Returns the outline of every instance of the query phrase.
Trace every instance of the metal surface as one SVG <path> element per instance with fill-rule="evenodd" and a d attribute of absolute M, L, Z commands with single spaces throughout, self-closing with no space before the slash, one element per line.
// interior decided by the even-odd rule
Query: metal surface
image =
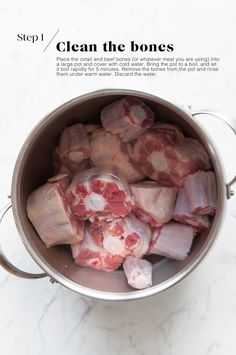
<path fill-rule="evenodd" d="M 235 136 L 236 134 L 236 121 L 232 119 L 226 115 L 222 113 L 217 111 L 205 110 L 201 110 L 193 112 L 192 111 L 192 116 L 205 115 L 209 115 L 218 119 L 219 119 L 225 123 L 231 129 Z M 226 195 L 227 199 L 230 199 L 233 195 L 234 197 L 234 192 L 235 191 L 231 190 L 231 186 L 236 182 L 236 176 L 234 176 L 230 182 L 225 184 L 226 188 Z M 189 108 L 190 108 L 191 111 L 191 105 Z"/>
<path fill-rule="evenodd" d="M 235 135 L 236 133 L 236 121 L 232 119 L 223 113 L 216 111 L 209 110 L 205 109 L 205 110 L 192 111 L 192 116 L 195 116 L 205 114 L 212 116 L 219 119 L 225 123 L 226 123 L 228 127 L 232 130 Z"/>
<path fill-rule="evenodd" d="M 21 270 L 16 267 L 10 262 L 8 260 L 2 250 L 1 245 L 0 247 L 0 265 L 9 272 L 15 275 L 16 276 L 23 278 L 32 279 L 36 279 L 44 277 L 48 276 L 44 273 L 36 274 L 29 273 Z M 0 213 L 0 223 L 2 222 L 3 218 L 7 212 L 7 211 L 11 209 L 12 206 L 10 202 L 6 207 L 4 207 Z"/>
<path fill-rule="evenodd" d="M 38 264 L 53 280 L 78 293 L 99 299 L 110 300 L 133 300 L 153 295 L 163 291 L 177 283 L 189 274 L 201 261 L 207 255 L 220 232 L 225 212 L 225 177 L 223 165 L 217 149 L 206 132 L 193 119 L 190 112 L 175 104 L 156 96 L 137 91 L 129 90 L 110 89 L 93 92 L 74 99 L 64 104 L 44 118 L 29 135 L 20 152 L 14 170 L 11 193 L 15 223 L 25 246 L 31 255 Z M 57 144 L 60 134 L 66 126 L 79 122 L 86 123 L 95 123 L 100 121 L 100 111 L 104 106 L 125 95 L 132 95 L 143 100 L 154 110 L 159 120 L 176 123 L 182 127 L 186 135 L 196 138 L 203 144 L 209 155 L 216 175 L 218 194 L 218 204 L 216 214 L 209 229 L 201 232 L 198 238 L 195 238 L 191 253 L 183 262 L 176 261 L 165 258 L 153 264 L 153 286 L 143 290 L 133 290 L 127 283 L 123 271 L 119 270 L 111 273 L 93 270 L 88 268 L 80 268 L 74 264 L 70 249 L 65 247 L 60 247 L 47 248 L 38 236 L 26 215 L 26 200 L 30 192 L 45 182 L 52 173 L 51 159 L 53 150 Z"/>

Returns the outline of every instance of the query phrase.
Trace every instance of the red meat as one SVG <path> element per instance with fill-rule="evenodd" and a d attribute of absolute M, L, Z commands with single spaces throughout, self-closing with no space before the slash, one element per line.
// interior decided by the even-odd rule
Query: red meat
<path fill-rule="evenodd" d="M 137 215 L 142 220 L 151 224 L 151 226 L 156 227 L 168 222 L 172 217 L 177 191 L 178 189 L 175 187 L 165 186 L 155 182 L 150 181 L 136 184 L 131 184 L 130 187 L 136 201 L 133 210 Z"/>
<path fill-rule="evenodd" d="M 110 253 L 114 255 L 118 254 L 124 257 L 129 255 L 133 255 L 137 257 L 141 257 L 147 253 L 151 239 L 152 232 L 150 226 L 146 223 L 140 220 L 132 213 L 130 215 L 123 218 L 116 218 L 110 219 L 99 224 L 92 224 L 90 228 L 92 236 L 95 242 L 102 246 Z"/>
<path fill-rule="evenodd" d="M 129 153 L 131 151 L 131 147 L 130 143 L 126 143 L 121 141 L 120 137 L 109 132 L 107 132 L 103 129 L 97 129 L 92 133 L 90 138 L 91 150 L 91 155 L 90 159 L 94 165 L 102 167 L 108 165 L 119 168 L 124 175 L 128 182 L 135 182 L 140 181 L 144 179 L 144 175 L 132 164 Z"/>
<path fill-rule="evenodd" d="M 60 174 L 48 180 L 48 182 L 31 193 L 28 198 L 26 207 L 28 216 L 42 240 L 48 247 L 59 244 L 71 244 L 76 243 L 82 240 L 84 235 L 84 221 L 77 221 L 73 215 L 65 199 L 65 192 L 69 184 L 67 175 Z"/>
<path fill-rule="evenodd" d="M 62 133 L 60 137 L 59 145 L 55 149 L 53 153 L 53 165 L 55 173 L 62 172 L 68 173 L 72 175 L 81 171 L 89 167 L 90 146 L 87 133 L 85 128 L 83 124 L 76 124 L 66 128 Z"/>
<path fill-rule="evenodd" d="M 180 222 L 192 225 L 200 229 L 209 228 L 210 224 L 208 216 L 205 215 L 195 214 L 190 211 L 189 202 L 189 200 L 185 190 L 185 188 L 180 188 L 178 194 L 177 198 L 173 215 L 173 219 Z"/>
<path fill-rule="evenodd" d="M 204 215 L 206 214 L 213 215 L 215 214 L 217 202 L 217 194 L 216 179 L 215 175 L 213 171 L 204 172 L 203 170 L 198 172 L 190 175 L 186 178 L 184 186 L 188 196 L 190 203 L 190 209 L 192 213 L 196 213 Z"/>
<path fill-rule="evenodd" d="M 119 255 L 113 255 L 106 251 L 103 247 L 98 245 L 93 239 L 91 235 L 87 229 L 85 231 L 85 236 L 82 242 L 77 244 L 71 245 L 72 253 L 74 260 L 77 265 L 90 267 L 97 270 L 110 271 L 116 270 L 121 265 L 124 260 L 124 258 Z"/>
<path fill-rule="evenodd" d="M 145 175 L 161 183 L 171 185 L 182 186 L 184 182 L 184 177 L 200 169 L 205 170 L 209 169 L 210 167 L 209 157 L 202 146 L 197 140 L 190 138 L 185 138 L 179 130 L 175 126 L 168 124 L 156 124 L 151 128 L 140 135 L 134 145 L 132 157 L 139 168 Z"/>
<path fill-rule="evenodd" d="M 134 200 L 128 185 L 125 179 L 118 169 L 105 168 L 99 168 L 95 167 L 84 171 L 76 175 L 73 179 L 66 193 L 66 197 L 73 213 L 80 219 L 86 219 L 97 216 L 106 216 L 121 217 L 128 215 L 131 211 L 134 204 Z"/>
<path fill-rule="evenodd" d="M 124 142 L 130 141 L 136 138 L 143 132 L 149 128 L 154 122 L 154 114 L 148 106 L 144 102 L 137 98 L 131 97 L 125 97 L 118 100 L 103 108 L 101 114 L 101 118 L 102 124 L 106 131 L 108 131 L 114 134 L 118 134 Z"/>
<path fill-rule="evenodd" d="M 184 260 L 187 256 L 190 250 L 192 243 L 194 237 L 196 233 L 196 229 L 193 227 L 188 225 L 175 222 L 170 222 L 166 224 L 161 227 L 154 230 L 150 248 L 151 253 L 157 254 L 173 259 L 180 260 Z"/>
<path fill-rule="evenodd" d="M 59 146 L 58 146 L 54 149 L 53 154 L 53 169 L 55 174 L 59 174 L 59 173 L 63 174 L 74 175 L 90 167 L 89 160 L 90 159 L 85 159 L 78 163 L 75 162 L 71 160 L 67 159 L 67 161 L 63 163 L 61 160 Z"/>

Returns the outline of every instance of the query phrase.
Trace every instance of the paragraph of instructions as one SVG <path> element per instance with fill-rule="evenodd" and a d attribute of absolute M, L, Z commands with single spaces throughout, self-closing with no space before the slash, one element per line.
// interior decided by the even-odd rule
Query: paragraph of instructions
<path fill-rule="evenodd" d="M 203 72 L 213 72 L 217 73 L 220 69 L 220 57 L 117 57 L 56 57 L 56 76 L 61 77 L 70 76 L 79 77 L 86 76 L 91 77 L 98 76 L 102 77 L 121 76 L 154 77 L 166 72 L 180 72 L 184 73 Z"/>

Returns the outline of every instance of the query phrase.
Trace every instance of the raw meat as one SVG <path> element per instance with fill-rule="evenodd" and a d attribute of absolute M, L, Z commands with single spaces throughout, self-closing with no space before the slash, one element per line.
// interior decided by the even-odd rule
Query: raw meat
<path fill-rule="evenodd" d="M 66 193 L 66 197 L 69 203 L 71 209 L 75 216 L 79 217 L 81 219 L 87 219 L 96 216 L 107 216 L 111 215 L 115 217 L 124 217 L 130 213 L 134 204 L 134 199 L 127 183 L 125 179 L 118 169 L 112 168 L 102 168 L 96 167 L 84 171 L 76 175 L 73 179 Z"/>
<path fill-rule="evenodd" d="M 89 224 L 87 228 L 94 242 L 98 245 L 102 247 L 103 247 L 104 231 L 104 225 L 105 227 L 107 226 L 107 222 L 105 219 L 101 220 L 99 219 L 98 221 L 96 218 L 94 222 Z"/>
<path fill-rule="evenodd" d="M 135 205 L 133 210 L 137 215 L 140 219 L 151 224 L 151 226 L 156 227 L 168 222 L 172 217 L 177 191 L 178 189 L 175 187 L 165 186 L 155 182 L 142 182 L 144 183 L 132 184 L 129 186 L 135 198 Z"/>
<path fill-rule="evenodd" d="M 146 223 L 137 218 L 132 212 L 130 215 L 123 218 L 118 218 L 108 221 L 104 222 L 100 227 L 100 233 L 99 235 L 98 230 L 94 231 L 94 235 L 96 242 L 102 240 L 102 243 L 105 249 L 113 255 L 118 254 L 124 257 L 129 255 L 133 255 L 137 257 L 141 257 L 147 253 L 151 239 L 152 233 L 150 226 Z"/>
<path fill-rule="evenodd" d="M 92 133 L 94 131 L 100 128 L 101 128 L 101 126 L 94 124 L 85 124 L 84 127 L 85 130 L 88 135 Z"/>
<path fill-rule="evenodd" d="M 215 175 L 213 171 L 206 171 L 208 172 L 201 171 L 197 172 L 197 173 L 190 175 L 186 178 L 184 186 L 186 190 L 190 203 L 190 208 L 191 212 L 200 214 L 205 215 L 205 214 L 214 215 L 216 210 L 217 199 L 217 195 L 216 180 Z"/>
<path fill-rule="evenodd" d="M 28 216 L 40 237 L 47 247 L 59 244 L 71 244 L 76 243 L 82 240 L 84 236 L 84 221 L 77 221 L 72 214 L 68 205 L 65 200 L 64 195 L 69 183 L 67 175 L 63 175 L 61 174 L 49 179 L 48 182 L 31 193 L 28 198 L 26 207 Z"/>
<path fill-rule="evenodd" d="M 174 211 L 173 215 L 173 219 L 180 222 L 192 225 L 200 229 L 209 228 L 210 224 L 208 216 L 204 215 L 196 214 L 191 213 L 189 205 L 189 200 L 185 190 L 185 188 L 180 188 L 178 194 Z"/>
<path fill-rule="evenodd" d="M 108 131 L 114 134 L 118 134 L 124 142 L 130 141 L 136 138 L 143 132 L 149 128 L 154 122 L 154 114 L 148 106 L 144 102 L 137 98 L 131 97 L 125 97 L 118 100 L 103 108 L 101 114 L 101 118 L 102 124 L 106 131 Z"/>
<path fill-rule="evenodd" d="M 93 239 L 90 234 L 86 228 L 85 232 L 85 236 L 82 242 L 77 244 L 71 245 L 72 253 L 74 260 L 77 265 L 90 267 L 97 270 L 110 271 L 116 270 L 122 263 L 124 259 L 119 255 L 113 255 L 106 251 L 103 247 L 98 245 Z"/>
<path fill-rule="evenodd" d="M 155 122 L 155 124 L 151 127 L 154 128 L 156 130 L 158 130 L 158 134 L 165 140 L 170 143 L 180 141 L 184 138 L 184 135 L 180 127 L 174 124 L 163 122 Z"/>
<path fill-rule="evenodd" d="M 63 163 L 61 160 L 60 155 L 60 150 L 58 145 L 54 150 L 53 155 L 53 169 L 55 174 L 59 174 L 59 173 L 71 175 L 75 175 L 77 173 L 89 168 L 90 167 L 89 160 L 90 159 L 85 159 L 82 161 L 78 163 L 68 159 L 67 161 Z"/>
<path fill-rule="evenodd" d="M 154 230 L 150 248 L 151 253 L 157 254 L 173 259 L 180 260 L 184 260 L 187 256 L 190 250 L 192 243 L 194 237 L 196 233 L 196 229 L 194 227 L 184 224 L 182 224 L 172 221 Z"/>
<path fill-rule="evenodd" d="M 84 128 L 83 124 L 76 124 L 66 128 L 62 133 L 60 137 L 59 146 L 59 156 L 60 162 L 70 170 L 77 171 L 76 166 L 81 163 L 84 159 L 89 158 L 90 154 L 90 146 L 87 134 Z"/>
<path fill-rule="evenodd" d="M 130 286 L 137 289 L 143 289 L 152 286 L 152 266 L 150 262 L 132 256 L 128 256 L 125 261 L 123 265 L 123 266 L 127 280 Z"/>
<path fill-rule="evenodd" d="M 126 178 L 128 182 L 134 182 L 143 180 L 144 176 L 137 168 L 133 166 L 131 162 L 129 153 L 131 149 L 130 143 L 126 143 L 121 141 L 120 137 L 109 132 L 107 132 L 103 129 L 97 129 L 92 133 L 90 138 L 91 150 L 91 154 L 90 158 L 92 162 L 95 166 L 106 166 L 108 165 L 116 167 L 120 169 Z"/>
<path fill-rule="evenodd" d="M 134 161 L 142 172 L 149 177 L 161 183 L 171 185 L 182 186 L 184 182 L 184 177 L 200 169 L 205 170 L 209 169 L 210 167 L 209 157 L 202 146 L 197 140 L 190 138 L 184 138 L 181 132 L 175 126 L 168 124 L 155 124 L 153 127 L 140 135 L 134 144 L 132 156 Z"/>

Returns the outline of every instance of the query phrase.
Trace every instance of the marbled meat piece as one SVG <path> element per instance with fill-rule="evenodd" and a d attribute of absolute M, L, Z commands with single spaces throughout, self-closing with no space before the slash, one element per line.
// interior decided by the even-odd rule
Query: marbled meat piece
<path fill-rule="evenodd" d="M 171 221 L 159 228 L 156 228 L 153 232 L 153 237 L 151 242 L 150 251 L 152 253 L 164 256 L 173 259 L 180 260 L 184 260 L 188 255 L 190 251 L 193 240 L 197 230 L 192 226 Z"/>
<path fill-rule="evenodd" d="M 149 249 L 152 233 L 150 226 L 146 223 L 142 221 L 138 218 L 132 213 L 124 218 L 114 218 L 111 220 L 106 221 L 101 224 L 99 228 L 96 229 L 96 226 L 92 227 L 93 230 L 92 235 L 96 242 L 102 242 L 103 247 L 109 252 L 114 255 L 118 254 L 124 257 L 129 255 L 133 255 L 137 257 L 141 257 L 146 254 Z M 100 227 L 100 234 L 98 231 Z"/>
<path fill-rule="evenodd" d="M 59 156 L 60 162 L 64 165 L 70 170 L 70 166 L 74 171 L 77 165 L 90 156 L 90 146 L 88 137 L 83 124 L 78 123 L 74 125 L 67 127 L 62 133 L 60 137 L 59 146 Z"/>
<path fill-rule="evenodd" d="M 48 247 L 59 244 L 71 244 L 76 243 L 82 240 L 84 236 L 84 222 L 76 220 L 71 211 L 65 199 L 65 192 L 69 184 L 67 175 L 61 174 L 49 179 L 47 183 L 32 192 L 28 198 L 26 207 L 28 216 L 41 239 L 46 245 Z"/>
<path fill-rule="evenodd" d="M 78 163 L 68 159 L 68 160 L 63 163 L 61 160 L 60 155 L 60 150 L 58 145 L 54 150 L 53 153 L 53 160 L 52 158 L 53 164 L 53 169 L 55 174 L 63 174 L 74 175 L 90 167 L 90 164 L 89 159 L 85 159 Z"/>
<path fill-rule="evenodd" d="M 154 114 L 150 108 L 141 100 L 133 97 L 127 96 L 112 103 L 107 106 L 105 106 L 101 112 L 101 118 L 102 124 L 106 131 L 108 131 L 114 134 L 118 134 L 123 141 L 126 142 L 136 139 L 140 134 L 146 130 L 153 124 L 154 120 Z"/>
<path fill-rule="evenodd" d="M 206 215 L 195 214 L 190 211 L 189 202 L 189 200 L 184 187 L 179 189 L 173 215 L 173 219 L 180 222 L 184 223 L 189 224 L 198 228 L 199 229 L 204 229 L 209 227 L 210 226 L 210 222 L 208 216 Z"/>
<path fill-rule="evenodd" d="M 156 124 L 145 132 L 140 135 L 134 145 L 132 155 L 134 161 L 142 172 L 147 176 L 161 183 L 171 185 L 182 186 L 184 182 L 184 178 L 189 174 L 201 169 L 206 170 L 210 168 L 210 163 L 209 158 L 202 145 L 197 140 L 190 138 L 185 138 L 179 130 L 174 125 L 166 124 Z"/>
<path fill-rule="evenodd" d="M 215 214 L 217 202 L 217 194 L 216 179 L 215 175 L 213 171 L 199 171 L 196 173 L 190 175 L 186 177 L 184 186 L 188 196 L 190 203 L 190 209 L 192 213 L 196 213 L 204 215 L 206 214 L 213 215 Z"/>
<path fill-rule="evenodd" d="M 135 205 L 133 208 L 133 210 L 141 220 L 150 223 L 151 227 L 156 227 L 168 222 L 172 219 L 173 211 L 177 194 L 178 188 L 162 185 L 156 182 L 140 182 L 142 183 L 132 184 L 131 183 L 130 188 L 135 198 Z"/>
<path fill-rule="evenodd" d="M 115 135 L 102 129 L 98 129 L 92 132 L 90 139 L 91 149 L 91 154 L 90 158 L 94 166 L 99 166 L 101 167 L 109 165 L 120 169 L 124 175 L 128 182 L 135 182 L 140 181 L 144 179 L 144 175 L 132 164 L 129 153 L 131 149 L 130 143 L 123 142 L 118 135 Z"/>
<path fill-rule="evenodd" d="M 125 179 L 119 170 L 114 168 L 96 167 L 84 171 L 76 175 L 73 179 L 66 193 L 66 198 L 74 215 L 81 219 L 87 219 L 96 216 L 106 216 L 110 215 L 114 217 L 124 217 L 130 213 L 134 204 L 134 200 L 129 187 Z"/>
<path fill-rule="evenodd" d="M 137 258 L 133 256 L 128 256 L 123 264 L 124 271 L 129 285 L 134 288 L 139 289 L 143 289 L 152 286 L 152 267 L 151 263 L 145 260 Z"/>
<path fill-rule="evenodd" d="M 108 271 L 112 271 L 118 269 L 124 260 L 123 256 L 117 255 L 113 255 L 108 252 L 101 246 L 100 246 L 94 241 L 86 227 L 85 232 L 85 236 L 82 242 L 77 244 L 71 245 L 72 253 L 74 261 L 77 265 L 83 266 L 90 267 L 97 270 Z"/>

